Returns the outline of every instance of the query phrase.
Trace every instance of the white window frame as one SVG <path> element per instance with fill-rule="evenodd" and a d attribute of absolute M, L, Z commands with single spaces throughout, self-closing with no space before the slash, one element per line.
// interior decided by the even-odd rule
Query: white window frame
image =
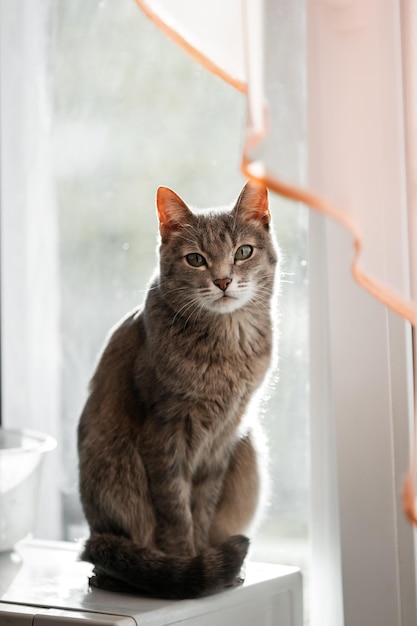
<path fill-rule="evenodd" d="M 310 217 L 309 262 L 310 292 L 311 444 L 311 528 L 312 540 L 311 605 L 313 626 L 414 626 L 416 621 L 415 531 L 405 520 L 401 500 L 402 482 L 408 469 L 413 430 L 412 334 L 409 325 L 384 307 L 356 284 L 349 271 L 354 252 L 352 236 L 331 220 L 312 213 Z M 323 113 L 331 108 L 334 117 L 344 110 L 338 91 L 320 65 L 330 48 L 322 44 L 329 34 L 323 26 L 327 17 L 334 26 L 337 17 L 351 16 L 351 30 L 343 31 L 343 37 L 353 37 L 361 25 L 357 17 L 368 15 L 362 3 L 333 0 L 308 0 L 308 58 L 309 186 L 315 190 L 325 190 L 342 203 L 359 196 L 361 189 L 339 188 L 332 171 L 333 163 L 323 151 L 331 131 Z M 406 179 L 404 157 L 404 120 L 400 107 L 391 109 L 399 118 L 385 120 L 396 142 L 385 141 L 385 156 L 390 158 L 392 177 L 373 176 L 381 198 L 395 198 L 396 210 L 402 227 L 400 236 L 391 237 L 390 252 L 398 259 L 405 258 L 408 247 Z M 392 29 L 400 42 L 400 3 L 385 0 L 371 9 L 396 16 Z M 393 87 L 396 104 L 401 103 L 401 59 L 391 59 L 398 81 Z"/>
<path fill-rule="evenodd" d="M 402 481 L 408 467 L 412 425 L 412 343 L 410 326 L 373 299 L 354 282 L 347 270 L 352 253 L 351 236 L 335 224 L 318 215 L 310 217 L 310 294 L 311 337 L 310 348 L 311 384 L 311 421 L 312 546 L 313 552 L 311 578 L 312 626 L 347 626 L 414 626 L 416 618 L 415 533 L 404 517 L 401 500 Z"/>

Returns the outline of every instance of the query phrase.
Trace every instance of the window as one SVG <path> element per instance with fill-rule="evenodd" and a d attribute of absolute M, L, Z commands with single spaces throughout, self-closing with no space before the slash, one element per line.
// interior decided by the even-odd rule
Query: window
<path fill-rule="evenodd" d="M 78 497 L 76 442 L 76 428 L 96 358 L 110 328 L 126 312 L 142 300 L 155 263 L 156 236 L 155 191 L 160 183 L 174 188 L 189 204 L 202 207 L 235 201 L 244 181 L 239 172 L 241 141 L 245 105 L 243 95 L 199 67 L 157 31 L 131 0 L 85 0 L 40 2 L 37 8 L 8 7 L 9 31 L 5 35 L 5 50 L 14 53 L 14 69 L 25 73 L 26 82 L 16 84 L 8 77 L 23 104 L 18 112 L 10 101 L 7 111 L 8 126 L 15 129 L 20 118 L 28 120 L 19 137 L 22 148 L 15 161 L 26 178 L 5 186 L 4 248 L 5 422 L 47 430 L 57 437 L 59 445 L 53 461 L 48 459 L 38 535 L 73 540 L 86 534 Z M 257 535 L 255 558 L 306 565 L 308 526 L 308 394 L 307 211 L 270 195 L 274 223 L 281 250 L 282 284 L 279 302 L 280 334 L 279 365 L 263 420 L 269 437 L 272 492 L 270 511 Z M 36 27 L 28 39 L 25 32 L 34 18 Z M 14 137 L 7 137 L 7 150 L 12 150 Z M 20 55 L 15 49 L 19 36 L 22 42 Z M 20 282 L 24 288 L 19 295 L 14 287 Z"/>
<path fill-rule="evenodd" d="M 154 193 L 159 183 L 171 186 L 189 203 L 204 207 L 234 200 L 244 182 L 239 174 L 240 136 L 244 113 L 243 96 L 197 66 L 153 27 L 132 2 L 110 3 L 82 3 L 56 3 L 55 24 L 54 112 L 57 209 L 59 230 L 60 304 L 62 429 L 65 442 L 65 486 L 62 497 L 64 537 L 71 539 L 80 535 L 81 519 L 77 491 L 75 430 L 96 356 L 110 327 L 128 310 L 141 301 L 155 262 L 156 226 Z M 272 199 L 275 225 L 283 256 L 283 282 L 280 303 L 281 340 L 279 382 L 275 383 L 266 418 L 270 441 L 273 494 L 270 515 L 259 535 L 280 544 L 280 539 L 306 540 L 308 511 L 307 444 L 308 405 L 307 401 L 306 212 Z M 271 554 L 270 544 L 264 554 Z"/>
<path fill-rule="evenodd" d="M 72 540 L 86 533 L 77 495 L 76 427 L 97 354 L 111 325 L 142 299 L 155 262 L 156 230 L 154 196 L 157 185 L 171 185 L 188 203 L 204 207 L 234 200 L 243 183 L 239 172 L 244 96 L 195 65 L 151 25 L 131 0 L 34 0 L 30 2 L 0 0 L 2 303 L 2 362 L 3 420 L 6 426 L 35 428 L 53 434 L 60 444 L 45 466 L 37 537 Z M 307 210 L 271 195 L 272 210 L 282 258 L 282 286 L 277 315 L 280 319 L 279 368 L 263 420 L 270 442 L 272 493 L 270 512 L 256 537 L 254 558 L 301 564 L 306 572 L 307 538 L 312 536 L 312 623 L 326 626 L 368 624 L 404 626 L 415 623 L 415 571 L 413 534 L 402 518 L 398 493 L 407 464 L 410 423 L 410 330 L 356 288 L 345 274 L 351 251 L 351 240 L 335 226 L 313 216 L 307 225 Z M 308 99 L 310 178 L 312 186 L 325 170 L 319 156 L 327 124 L 319 125 Z M 313 33 L 321 35 L 313 19 L 308 21 L 310 77 L 317 72 Z M 334 17 L 337 3 L 307 3 L 309 9 Z M 309 395 L 313 403 L 310 430 Z M 310 447 L 313 471 L 309 477 Z M 309 520 L 309 499 L 314 513 Z M 296 147 L 303 152 L 306 140 Z"/>

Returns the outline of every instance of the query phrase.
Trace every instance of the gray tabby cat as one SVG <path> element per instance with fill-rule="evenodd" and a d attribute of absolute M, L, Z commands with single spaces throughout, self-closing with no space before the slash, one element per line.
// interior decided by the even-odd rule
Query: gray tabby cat
<path fill-rule="evenodd" d="M 91 533 L 81 558 L 95 564 L 95 574 L 89 582 L 92 586 L 169 598 L 199 597 L 239 583 L 239 575 L 250 541 L 241 533 L 247 533 L 255 519 L 262 494 L 261 486 L 262 464 L 256 438 L 256 409 L 253 402 L 270 368 L 273 344 L 272 303 L 277 262 L 277 254 L 270 226 L 267 192 L 264 187 L 249 181 L 232 209 L 191 211 L 174 192 L 161 186 L 156 194 L 160 229 L 159 270 L 150 286 L 144 306 L 125 317 L 111 334 L 91 383 L 90 394 L 80 420 L 78 433 L 81 500 Z"/>

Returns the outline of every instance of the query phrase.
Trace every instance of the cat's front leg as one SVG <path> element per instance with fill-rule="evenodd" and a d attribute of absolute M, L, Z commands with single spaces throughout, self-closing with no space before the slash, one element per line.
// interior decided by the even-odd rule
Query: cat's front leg
<path fill-rule="evenodd" d="M 168 427 L 159 427 L 157 432 L 146 438 L 142 446 L 142 455 L 146 469 L 150 493 L 154 508 L 156 521 L 154 541 L 156 546 L 162 551 L 168 554 L 180 554 L 186 556 L 192 556 L 196 554 L 194 542 L 193 523 L 190 505 L 191 495 L 191 479 L 187 472 L 187 467 L 182 452 L 180 443 L 175 435 L 175 429 Z"/>
<path fill-rule="evenodd" d="M 193 519 L 194 533 L 194 541 L 197 553 L 204 551 L 210 544 L 209 537 L 209 533 L 217 508 L 222 488 L 225 469 L 221 467 L 209 467 L 208 465 L 199 469 L 194 476 L 193 483 L 191 501 L 191 510 Z"/>
<path fill-rule="evenodd" d="M 250 431 L 246 436 L 242 437 L 236 445 L 232 453 L 227 470 L 224 476 L 219 500 L 209 533 L 210 543 L 217 545 L 232 535 L 241 534 L 246 534 L 256 518 L 260 513 L 260 503 L 265 500 L 261 495 L 262 489 L 262 483 L 266 483 L 266 469 L 262 464 L 259 452 L 261 440 L 260 433 L 258 433 L 259 442 Z M 267 453 L 263 449 L 263 461 Z"/>
<path fill-rule="evenodd" d="M 193 527 L 193 521 L 189 504 L 190 500 L 190 491 L 188 481 L 178 475 L 166 480 L 163 489 L 159 480 L 154 475 L 150 482 L 155 486 L 150 491 L 158 494 L 154 498 L 156 514 L 155 542 L 158 548 L 168 554 L 176 554 L 186 556 L 195 556 L 196 552 L 195 547 Z"/>

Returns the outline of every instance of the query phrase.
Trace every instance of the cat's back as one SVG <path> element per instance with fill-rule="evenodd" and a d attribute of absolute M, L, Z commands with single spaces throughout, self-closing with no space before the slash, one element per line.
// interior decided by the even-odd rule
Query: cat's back
<path fill-rule="evenodd" d="M 82 439 L 85 428 L 96 422 L 103 428 L 105 423 L 111 423 L 113 416 L 120 414 L 121 407 L 129 408 L 135 401 L 136 394 L 133 373 L 135 360 L 145 342 L 145 335 L 141 308 L 139 306 L 122 318 L 113 328 L 110 332 L 99 360 L 94 374 L 90 383 L 89 396 L 80 419 L 79 434 Z"/>
<path fill-rule="evenodd" d="M 106 341 L 92 382 L 93 386 L 98 383 L 101 377 L 105 377 L 106 383 L 109 384 L 109 379 L 116 378 L 117 380 L 119 374 L 126 376 L 125 371 L 131 368 L 140 345 L 144 343 L 145 339 L 141 307 L 137 307 L 122 318 L 111 330 Z M 124 381 L 118 380 L 117 385 Z"/>

